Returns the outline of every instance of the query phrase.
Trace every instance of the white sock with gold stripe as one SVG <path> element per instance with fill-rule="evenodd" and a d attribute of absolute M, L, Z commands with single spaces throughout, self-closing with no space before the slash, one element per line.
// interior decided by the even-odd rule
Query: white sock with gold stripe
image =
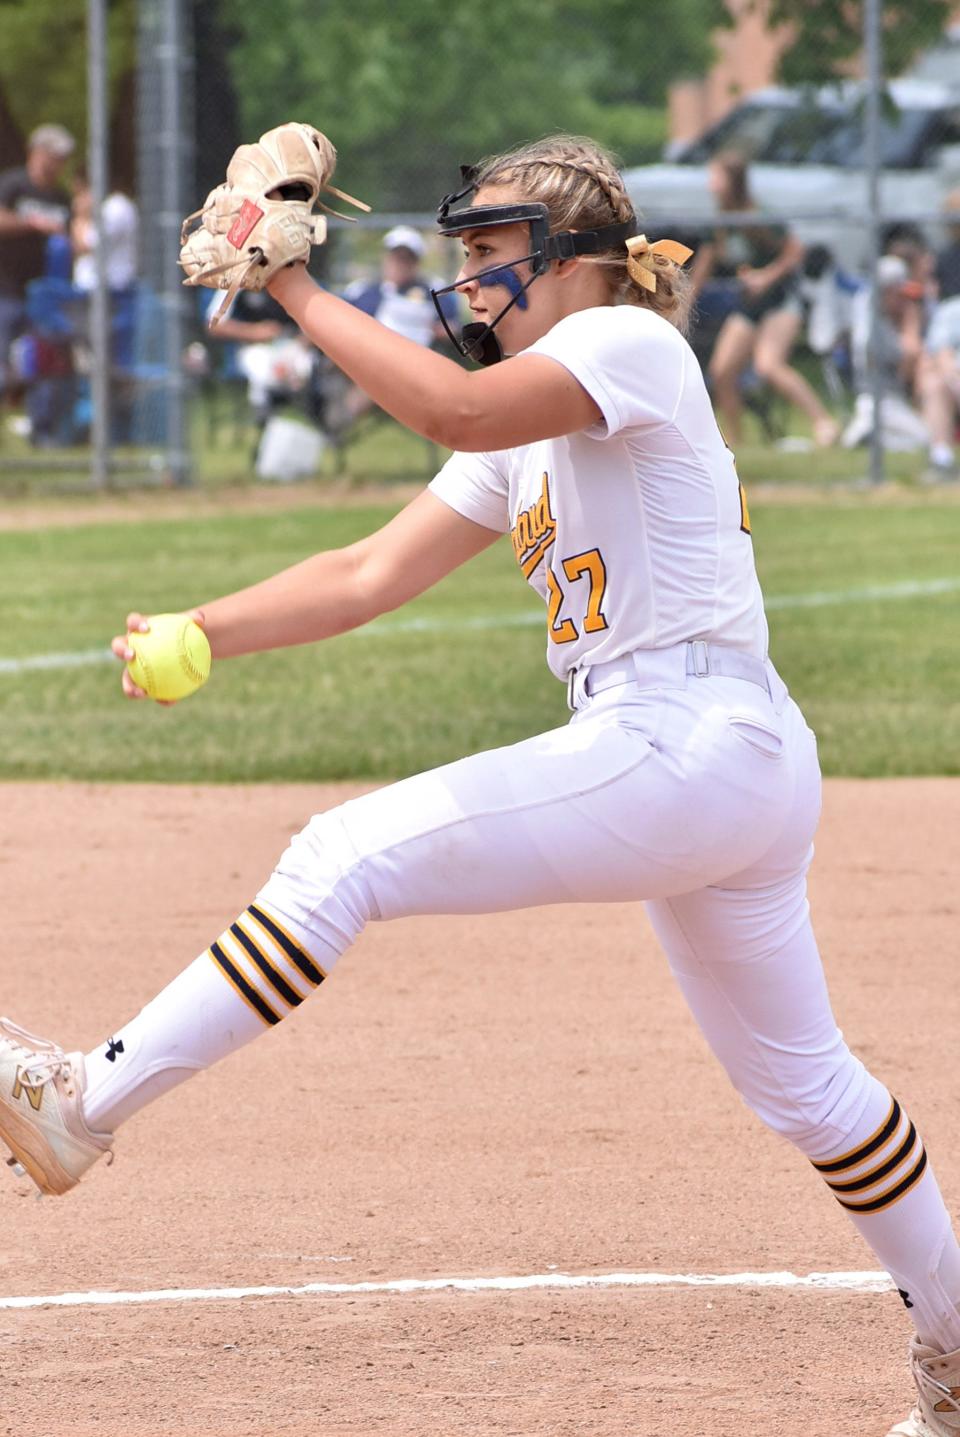
<path fill-rule="evenodd" d="M 94 1130 L 112 1132 L 131 1115 L 195 1073 L 206 1068 L 276 1024 L 322 982 L 326 975 L 289 925 L 259 902 L 251 905 L 212 945 L 177 977 L 130 1022 L 85 1057 L 86 1079 L 82 1102 L 86 1121 Z"/>
<path fill-rule="evenodd" d="M 960 1349 L 960 1247 L 919 1134 L 898 1102 L 877 1085 L 878 1091 L 853 1139 L 841 1153 L 817 1159 L 814 1165 L 896 1283 L 922 1342 L 945 1353 Z"/>

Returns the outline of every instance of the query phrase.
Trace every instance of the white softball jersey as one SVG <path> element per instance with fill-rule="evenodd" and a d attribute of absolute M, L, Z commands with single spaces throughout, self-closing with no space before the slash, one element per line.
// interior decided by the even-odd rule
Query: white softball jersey
<path fill-rule="evenodd" d="M 545 355 L 567 368 L 597 404 L 603 420 L 581 432 L 500 451 L 452 454 L 429 488 L 458 513 L 493 530 L 510 533 L 519 568 L 547 605 L 548 663 L 559 679 L 581 665 L 602 663 L 638 649 L 660 649 L 697 638 L 766 658 L 768 633 L 754 561 L 748 512 L 732 454 L 720 433 L 699 365 L 687 342 L 669 322 L 643 307 L 607 305 L 567 316 L 523 353 Z"/>

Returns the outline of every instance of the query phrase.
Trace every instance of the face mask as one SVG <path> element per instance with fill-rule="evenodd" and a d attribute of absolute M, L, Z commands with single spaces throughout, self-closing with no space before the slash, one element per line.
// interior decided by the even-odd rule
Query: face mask
<path fill-rule="evenodd" d="M 633 220 L 588 231 L 566 231 L 552 236 L 549 231 L 549 216 L 545 205 L 533 202 L 467 207 L 452 213 L 453 206 L 476 190 L 479 178 L 475 167 L 461 167 L 463 189 L 444 197 L 438 209 L 438 224 L 441 235 L 456 236 L 468 229 L 493 228 L 522 222 L 529 226 L 530 253 L 443 288 L 431 291 L 435 306 L 445 331 L 460 354 L 485 365 L 499 361 L 504 356 L 494 330 L 512 307 L 527 308 L 526 290 L 553 262 L 585 254 L 595 254 L 624 243 L 637 229 Z M 477 281 L 482 286 L 505 286 L 510 295 L 508 302 L 488 324 L 477 322 L 464 325 L 460 336 L 455 335 L 440 305 L 440 297 Z M 529 262 L 532 272 L 526 281 L 521 281 L 512 266 Z"/>

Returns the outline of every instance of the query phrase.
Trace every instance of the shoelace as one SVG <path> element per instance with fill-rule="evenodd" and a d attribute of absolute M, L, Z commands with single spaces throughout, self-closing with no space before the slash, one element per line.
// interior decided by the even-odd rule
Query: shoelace
<path fill-rule="evenodd" d="M 0 1029 L 0 1037 L 5 1036 L 9 1047 L 24 1060 L 21 1064 L 21 1084 L 35 1090 L 41 1088 L 62 1074 L 65 1082 L 70 1083 L 73 1076 L 73 1066 L 63 1051 L 49 1041 L 37 1038 L 9 1020 L 4 1020 Z"/>
<path fill-rule="evenodd" d="M 960 1403 L 954 1395 L 954 1390 L 938 1380 L 929 1371 L 923 1370 L 923 1376 L 924 1384 L 928 1384 L 941 1396 L 942 1404 L 936 1404 L 934 1410 L 939 1412 L 954 1413 L 960 1412 Z M 918 1406 L 915 1411 L 920 1418 L 924 1420 L 922 1409 Z M 926 1395 L 929 1401 L 929 1394 Z"/>
<path fill-rule="evenodd" d="M 63 1055 L 52 1055 L 32 1064 L 23 1064 L 21 1071 L 21 1085 L 35 1090 L 41 1088 L 61 1074 L 67 1083 L 71 1082 L 73 1074 L 72 1063 Z M 30 1050 L 19 1048 L 29 1058 L 36 1056 Z"/>
<path fill-rule="evenodd" d="M 7 1018 L 1 1018 L 0 1023 L 0 1042 L 5 1037 L 15 1046 L 23 1048 L 32 1053 L 61 1054 L 63 1050 L 57 1044 L 45 1039 L 38 1037 Z"/>

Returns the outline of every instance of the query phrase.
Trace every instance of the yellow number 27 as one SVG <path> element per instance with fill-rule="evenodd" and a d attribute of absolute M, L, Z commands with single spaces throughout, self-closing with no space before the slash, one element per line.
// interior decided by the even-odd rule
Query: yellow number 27
<path fill-rule="evenodd" d="M 561 562 L 564 575 L 571 584 L 586 576 L 590 578 L 583 627 L 584 633 L 594 633 L 607 629 L 608 625 L 602 607 L 606 589 L 607 576 L 604 562 L 599 550 L 595 548 L 583 553 L 568 557 Z M 553 569 L 548 567 L 546 573 L 548 592 L 548 619 L 550 640 L 561 644 L 575 641 L 579 636 L 578 628 L 569 617 L 559 619 L 560 611 L 565 597 Z"/>

